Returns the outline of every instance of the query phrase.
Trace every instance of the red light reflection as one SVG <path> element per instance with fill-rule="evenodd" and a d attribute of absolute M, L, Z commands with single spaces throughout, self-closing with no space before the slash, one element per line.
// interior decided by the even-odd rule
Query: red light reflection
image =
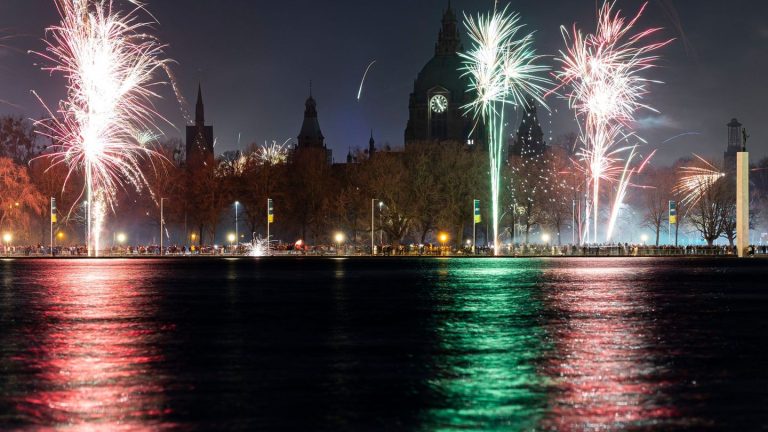
<path fill-rule="evenodd" d="M 659 378 L 662 366 L 654 362 L 653 340 L 656 330 L 653 325 L 651 309 L 641 287 L 633 283 L 631 275 L 637 275 L 638 270 L 628 267 L 606 268 L 602 262 L 590 262 L 588 268 L 565 267 L 547 270 L 545 277 L 549 280 L 569 280 L 568 284 L 553 284 L 547 295 L 556 317 L 548 326 L 554 339 L 555 352 L 547 364 L 545 373 L 554 379 L 555 390 L 549 403 L 551 414 L 544 423 L 545 427 L 560 430 L 611 430 L 648 426 L 677 416 L 676 410 L 664 400 L 663 390 L 668 385 Z"/>
<path fill-rule="evenodd" d="M 153 316 L 156 307 L 144 284 L 147 278 L 136 272 L 136 267 L 126 262 L 83 260 L 47 266 L 33 313 L 42 314 L 38 321 L 45 323 L 30 334 L 36 348 L 17 359 L 38 371 L 33 379 L 30 393 L 18 401 L 17 408 L 41 424 L 54 424 L 76 430 L 123 430 L 157 426 L 160 418 L 170 412 L 165 408 L 162 381 L 153 370 L 153 364 L 162 360 L 157 344 L 160 329 L 146 318 Z"/>

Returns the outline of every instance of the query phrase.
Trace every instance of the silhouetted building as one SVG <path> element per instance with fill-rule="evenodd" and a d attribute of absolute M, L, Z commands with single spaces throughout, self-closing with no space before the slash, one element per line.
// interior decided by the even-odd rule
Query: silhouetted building
<path fill-rule="evenodd" d="M 204 106 L 202 96 L 201 87 L 199 84 L 196 106 L 195 119 L 195 123 L 186 127 L 186 163 L 189 168 L 194 169 L 206 164 L 212 165 L 214 158 L 214 149 L 213 126 L 205 126 Z"/>
<path fill-rule="evenodd" d="M 449 140 L 467 143 L 471 145 L 478 144 L 480 127 L 473 133 L 473 121 L 469 116 L 465 116 L 463 107 L 472 99 L 467 91 L 470 85 L 469 79 L 461 72 L 462 60 L 458 53 L 463 50 L 459 30 L 459 23 L 449 4 L 443 15 L 441 28 L 433 57 L 423 68 L 418 75 L 409 102 L 409 118 L 405 132 L 405 143 L 406 149 L 412 144 L 422 141 L 445 141 Z"/>
<path fill-rule="evenodd" d="M 368 154 L 369 158 L 373 157 L 376 151 L 374 138 L 373 137 L 373 132 L 371 129 L 371 134 L 370 136 L 368 150 Z"/>
<path fill-rule="evenodd" d="M 726 150 L 724 153 L 724 170 L 728 173 L 735 173 L 736 169 L 736 161 L 737 153 L 741 151 L 743 146 L 742 125 L 735 117 L 727 124 L 728 132 L 728 145 Z"/>
<path fill-rule="evenodd" d="M 323 135 L 321 131 L 318 119 L 317 106 L 316 102 L 312 95 L 312 89 L 310 83 L 310 93 L 308 98 L 305 103 L 305 109 L 303 123 L 298 137 L 298 144 L 295 151 L 306 151 L 323 152 L 329 164 L 332 163 L 332 151 L 326 147 Z"/>
<path fill-rule="evenodd" d="M 509 155 L 530 157 L 543 155 L 547 148 L 542 129 L 539 120 L 535 100 L 531 98 L 527 98 L 527 104 L 523 108 L 523 113 L 521 122 L 511 146 L 509 150 Z"/>

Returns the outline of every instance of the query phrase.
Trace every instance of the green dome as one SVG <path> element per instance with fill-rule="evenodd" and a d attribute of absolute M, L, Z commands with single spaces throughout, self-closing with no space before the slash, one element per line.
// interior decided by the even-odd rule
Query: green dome
<path fill-rule="evenodd" d="M 468 77 L 462 77 L 463 73 L 463 63 L 461 57 L 457 54 L 450 54 L 446 55 L 436 55 L 427 63 L 418 75 L 414 87 L 414 94 L 419 101 L 423 101 L 422 98 L 426 98 L 428 91 L 437 86 L 441 86 L 451 93 L 451 98 L 453 102 L 459 102 L 463 100 L 469 86 L 469 82 Z"/>

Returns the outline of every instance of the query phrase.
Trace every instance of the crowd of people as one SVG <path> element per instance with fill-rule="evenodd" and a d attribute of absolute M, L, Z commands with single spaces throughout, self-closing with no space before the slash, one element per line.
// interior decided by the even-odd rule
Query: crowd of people
<path fill-rule="evenodd" d="M 529 256 L 698 256 L 729 256 L 738 255 L 735 246 L 721 245 L 692 245 L 680 246 L 662 245 L 658 246 L 622 243 L 615 244 L 559 245 L 524 244 L 503 245 L 501 255 L 518 257 Z M 493 256 L 493 248 L 485 246 L 472 247 L 468 245 L 458 248 L 444 245 L 428 244 L 410 245 L 374 245 L 374 254 L 380 256 Z M 276 243 L 271 246 L 271 255 L 331 256 L 335 255 L 356 256 L 371 255 L 371 248 L 367 245 L 307 245 L 299 242 L 295 244 L 285 243 Z M 49 246 L 39 244 L 35 245 L 0 245 L 0 256 L 67 256 L 71 257 L 88 256 L 88 251 L 86 245 L 54 246 L 52 252 Z M 227 246 L 213 245 L 171 245 L 162 247 L 162 255 L 171 256 L 225 256 L 249 255 L 251 251 L 250 245 L 231 245 Z M 126 246 L 115 246 L 100 252 L 101 256 L 161 256 L 161 249 L 159 245 L 128 245 Z M 750 245 L 747 250 L 747 255 L 768 255 L 768 245 Z"/>

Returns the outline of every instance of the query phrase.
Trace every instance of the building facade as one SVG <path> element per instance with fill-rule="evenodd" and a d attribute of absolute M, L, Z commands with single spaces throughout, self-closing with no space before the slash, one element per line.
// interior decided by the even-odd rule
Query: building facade
<path fill-rule="evenodd" d="M 461 70 L 462 62 L 459 52 L 463 50 L 459 29 L 459 23 L 450 5 L 444 12 L 433 57 L 420 71 L 414 83 L 414 88 L 409 99 L 409 117 L 405 131 L 405 150 L 416 143 L 428 141 L 455 141 L 475 145 L 479 144 L 482 128 L 473 128 L 473 120 L 465 114 L 464 106 L 473 99 L 468 91 L 470 84 L 468 77 L 464 76 Z"/>

